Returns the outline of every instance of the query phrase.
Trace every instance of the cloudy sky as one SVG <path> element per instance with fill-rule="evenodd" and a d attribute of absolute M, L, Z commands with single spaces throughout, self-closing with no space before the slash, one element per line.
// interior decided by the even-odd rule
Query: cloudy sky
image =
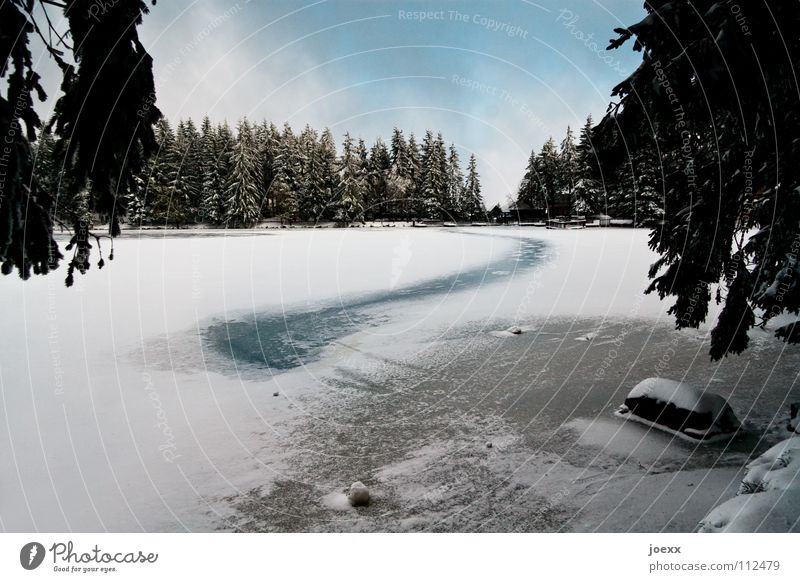
<path fill-rule="evenodd" d="M 158 105 L 171 119 L 209 115 L 213 120 L 268 119 L 280 124 L 287 120 L 294 126 L 331 127 L 339 142 L 345 130 L 371 141 L 380 136 L 387 140 L 394 125 L 421 136 L 427 127 L 441 132 L 460 149 L 463 158 L 474 152 L 478 158 L 487 206 L 504 199 L 516 189 L 531 148 L 538 148 L 550 134 L 560 140 L 567 126 L 580 127 L 590 112 L 598 120 L 606 110 L 611 88 L 633 70 L 641 57 L 627 45 L 618 51 L 603 51 L 614 27 L 636 22 L 644 15 L 640 0 L 536 0 L 431 1 L 385 0 L 238 0 L 174 0 L 159 2 L 145 19 L 139 34 L 154 58 Z"/>

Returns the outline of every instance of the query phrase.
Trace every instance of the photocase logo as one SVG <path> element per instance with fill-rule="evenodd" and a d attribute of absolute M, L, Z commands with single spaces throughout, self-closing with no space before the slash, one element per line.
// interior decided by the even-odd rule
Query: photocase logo
<path fill-rule="evenodd" d="M 23 568 L 27 570 L 33 570 L 40 566 L 45 557 L 45 549 L 43 545 L 37 542 L 29 542 L 23 546 L 20 552 L 20 562 Z"/>

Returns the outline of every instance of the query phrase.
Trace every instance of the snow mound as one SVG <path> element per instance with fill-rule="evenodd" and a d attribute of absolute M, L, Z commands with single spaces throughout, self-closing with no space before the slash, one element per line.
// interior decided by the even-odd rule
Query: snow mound
<path fill-rule="evenodd" d="M 746 466 L 747 472 L 742 481 L 737 496 L 714 508 L 699 524 L 698 532 L 790 532 L 800 530 L 800 437 L 793 437 L 778 443 Z"/>
<path fill-rule="evenodd" d="M 719 396 L 696 388 L 686 383 L 662 378 L 647 378 L 635 386 L 628 395 L 628 399 L 641 398 L 649 398 L 664 402 L 669 402 L 682 409 L 695 412 L 718 412 L 726 403 L 725 399 Z"/>
<path fill-rule="evenodd" d="M 502 337 L 504 338 L 517 336 L 523 334 L 525 330 L 518 326 L 514 325 L 505 330 L 497 331 L 493 331 L 489 334 L 496 337 Z"/>
<path fill-rule="evenodd" d="M 798 531 L 797 517 L 800 506 L 797 499 L 788 497 L 776 490 L 752 495 L 739 495 L 729 500 L 712 510 L 700 523 L 697 531 L 701 533 L 746 533 L 761 532 L 770 533 L 793 532 Z"/>
<path fill-rule="evenodd" d="M 624 404 L 615 412 L 618 416 L 648 425 L 694 441 L 711 439 L 731 434 L 741 426 L 739 421 L 725 398 L 685 383 L 661 378 L 647 378 L 635 386 L 628 395 Z"/>
<path fill-rule="evenodd" d="M 793 437 L 779 443 L 771 448 L 747 465 L 747 472 L 743 479 L 738 494 L 750 494 L 773 490 L 786 491 L 796 489 L 800 492 L 800 450 L 800 437 Z"/>
<path fill-rule="evenodd" d="M 369 504 L 370 498 L 369 490 L 362 482 L 358 481 L 351 485 L 347 496 L 350 504 L 355 507 L 360 506 L 365 506 Z"/>

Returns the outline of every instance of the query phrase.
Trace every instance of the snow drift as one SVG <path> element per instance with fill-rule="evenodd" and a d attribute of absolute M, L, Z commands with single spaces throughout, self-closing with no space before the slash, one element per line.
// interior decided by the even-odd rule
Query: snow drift
<path fill-rule="evenodd" d="M 725 398 L 682 382 L 659 378 L 647 378 L 635 386 L 628 395 L 624 403 L 616 412 L 618 416 L 648 425 L 694 441 L 710 439 L 730 434 L 736 431 L 740 425 L 739 421 Z"/>
<path fill-rule="evenodd" d="M 800 511 L 800 437 L 793 437 L 778 443 L 746 466 L 747 472 L 741 483 L 737 496 L 714 508 L 699 524 L 698 532 L 791 532 L 799 530 Z"/>

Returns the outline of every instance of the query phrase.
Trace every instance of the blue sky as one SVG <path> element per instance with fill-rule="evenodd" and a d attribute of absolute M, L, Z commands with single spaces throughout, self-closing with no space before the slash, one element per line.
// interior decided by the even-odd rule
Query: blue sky
<path fill-rule="evenodd" d="M 365 0 L 285 0 L 224 2 L 217 0 L 174 0 L 159 2 L 145 19 L 139 35 L 154 58 L 159 107 L 171 118 L 187 117 L 234 121 L 244 115 L 256 120 L 266 118 L 280 124 L 287 120 L 299 129 L 307 123 L 317 128 L 330 125 L 339 141 L 346 130 L 372 141 L 379 135 L 387 140 L 394 125 L 421 136 L 428 127 L 439 130 L 460 149 L 463 158 L 474 152 L 478 158 L 487 206 L 504 199 L 516 189 L 531 148 L 538 148 L 550 134 L 560 140 L 568 124 L 579 128 L 590 113 L 597 119 L 605 112 L 611 88 L 635 68 L 641 57 L 628 46 L 616 51 L 603 51 L 614 27 L 637 22 L 644 14 L 641 1 L 456 0 L 448 1 Z"/>

